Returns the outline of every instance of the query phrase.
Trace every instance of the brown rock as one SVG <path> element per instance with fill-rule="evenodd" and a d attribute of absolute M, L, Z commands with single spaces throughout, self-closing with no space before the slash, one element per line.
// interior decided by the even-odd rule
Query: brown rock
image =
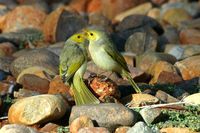
<path fill-rule="evenodd" d="M 46 18 L 43 25 L 43 31 L 45 36 L 45 40 L 49 42 L 55 42 L 56 38 L 55 38 L 57 23 L 61 13 L 65 10 L 66 10 L 65 7 L 60 7 L 50 13 Z"/>
<path fill-rule="evenodd" d="M 101 127 L 86 127 L 81 129 L 77 132 L 80 133 L 110 133 L 108 130 L 108 129 Z"/>
<path fill-rule="evenodd" d="M 200 57 L 198 54 L 197 56 L 193 56 L 185 59 L 181 61 L 175 63 L 175 65 L 179 70 L 181 74 L 183 79 L 186 80 L 192 79 L 196 77 L 199 77 L 200 75 Z"/>
<path fill-rule="evenodd" d="M 127 131 L 131 128 L 127 126 L 121 126 L 123 127 L 118 127 L 115 131 L 114 133 L 127 133 Z"/>
<path fill-rule="evenodd" d="M 183 44 L 199 44 L 200 46 L 200 30 L 192 29 L 184 29 L 186 30 L 182 30 L 179 35 L 180 37 L 180 42 Z"/>
<path fill-rule="evenodd" d="M 158 8 L 153 8 L 150 10 L 149 11 L 147 15 L 148 16 L 153 18 L 159 21 L 160 19 L 160 9 Z"/>
<path fill-rule="evenodd" d="M 3 32 L 12 32 L 16 31 L 20 29 L 27 28 L 31 28 L 42 29 L 42 25 L 46 16 L 46 14 L 42 11 L 35 8 L 31 6 L 19 6 L 7 14 L 5 22 L 5 25 L 3 27 Z"/>
<path fill-rule="evenodd" d="M 9 124 L 4 126 L 0 129 L 0 133 L 40 133 L 37 131 L 33 128 L 22 125 L 16 124 Z"/>
<path fill-rule="evenodd" d="M 39 130 L 39 131 L 43 133 L 57 133 L 57 129 L 59 126 L 59 125 L 52 123 L 48 123 L 43 127 Z"/>
<path fill-rule="evenodd" d="M 18 77 L 19 74 L 25 69 L 30 68 L 28 67 L 38 66 L 44 68 L 49 71 L 55 75 L 58 73 L 59 57 L 55 54 L 49 51 L 50 50 L 42 49 L 35 49 L 24 53 L 13 61 L 10 66 L 10 70 L 14 77 Z"/>
<path fill-rule="evenodd" d="M 100 99 L 104 99 L 107 96 L 112 96 L 118 98 L 120 97 L 120 93 L 118 89 L 117 88 L 116 82 L 115 84 L 112 80 L 108 79 L 105 82 L 104 79 L 105 78 L 107 77 L 94 77 L 94 78 L 90 80 L 90 84 L 89 84 L 91 88 L 94 92 L 94 93 L 100 97 Z"/>
<path fill-rule="evenodd" d="M 168 1 L 166 0 L 151 0 L 154 4 L 158 5 L 162 5 L 164 3 Z"/>
<path fill-rule="evenodd" d="M 171 8 L 173 9 L 168 9 L 162 16 L 162 20 L 166 23 L 170 24 L 174 26 L 179 26 L 180 24 L 180 22 L 188 20 L 191 20 L 191 17 L 187 11 L 181 8 Z"/>
<path fill-rule="evenodd" d="M 136 65 L 142 70 L 148 73 L 149 73 L 149 69 L 151 69 L 154 64 L 159 61 L 165 61 L 170 63 L 173 64 L 176 62 L 176 58 L 173 56 L 169 54 L 164 53 L 152 52 L 147 52 L 137 58 L 136 61 L 137 64 Z"/>
<path fill-rule="evenodd" d="M 146 2 L 148 3 L 141 4 L 128 10 L 126 10 L 126 11 L 119 14 L 113 19 L 118 22 L 119 21 L 121 21 L 128 16 L 136 14 L 140 14 L 143 15 L 147 14 L 150 9 L 152 8 L 152 4 L 150 2 Z"/>
<path fill-rule="evenodd" d="M 161 84 L 169 84 L 180 83 L 182 80 L 181 75 L 180 77 L 177 73 L 171 72 L 162 71 L 158 77 L 156 83 Z"/>
<path fill-rule="evenodd" d="M 88 4 L 89 0 L 72 0 L 74 1 L 70 1 L 72 2 L 68 5 L 77 11 L 80 12 L 85 12 L 86 10 L 87 2 Z"/>
<path fill-rule="evenodd" d="M 19 83 L 23 85 L 23 88 L 34 91 L 36 91 L 43 94 L 47 93 L 49 88 L 49 81 L 45 79 L 39 77 L 35 75 L 29 74 L 25 74 L 19 79 Z"/>
<path fill-rule="evenodd" d="M 9 108 L 8 117 L 10 123 L 17 123 L 27 125 L 32 125 L 37 123 L 41 123 L 53 120 L 55 120 L 60 118 L 64 115 L 66 111 L 69 106 L 67 102 L 65 100 L 61 95 L 57 95 L 43 94 L 45 95 L 41 95 L 29 97 L 21 99 L 16 102 Z"/>
<path fill-rule="evenodd" d="M 0 50 L 2 50 L 6 56 L 9 56 L 13 54 L 16 50 L 16 49 L 12 43 L 8 42 L 2 42 L 4 43 L 0 43 Z"/>
<path fill-rule="evenodd" d="M 18 99 L 32 96 L 40 95 L 40 93 L 38 92 L 26 89 L 19 89 L 18 91 L 14 91 L 14 97 Z"/>
<path fill-rule="evenodd" d="M 159 131 L 162 133 L 198 133 L 196 132 L 191 131 L 189 128 L 174 128 L 176 127 L 172 128 L 168 127 L 170 128 L 163 128 Z"/>
<path fill-rule="evenodd" d="M 171 64 L 165 61 L 159 61 L 154 64 L 153 64 L 151 68 L 149 68 L 149 72 L 147 73 L 150 73 L 153 77 L 150 82 L 151 84 L 160 83 L 176 83 L 181 81 L 181 77 L 177 74 L 179 73 L 177 72 L 175 67 Z"/>
<path fill-rule="evenodd" d="M 10 84 L 9 83 L 1 82 L 0 83 L 0 94 L 3 95 L 7 94 L 8 90 L 10 86 Z"/>
<path fill-rule="evenodd" d="M 89 127 L 91 127 L 89 128 L 94 127 L 94 125 L 92 121 L 89 117 L 85 116 L 81 116 L 72 121 L 72 123 L 70 125 L 70 132 L 72 133 L 76 133 L 82 128 Z"/>
<path fill-rule="evenodd" d="M 110 131 L 114 131 L 119 125 L 124 126 L 129 126 L 135 124 L 137 117 L 136 119 L 135 113 L 123 105 L 122 104 L 112 103 L 102 103 L 100 104 L 93 104 L 77 106 L 73 106 L 70 116 L 69 123 L 73 122 L 72 121 L 80 116 L 85 115 L 89 117 L 93 120 L 97 122 L 98 126 L 107 128 Z M 104 115 L 107 114 L 109 115 Z"/>
<path fill-rule="evenodd" d="M 159 90 L 157 91 L 155 96 L 163 102 L 165 103 L 169 103 L 178 102 L 179 100 L 170 95 L 163 91 Z"/>
<path fill-rule="evenodd" d="M 49 89 L 48 94 L 60 94 L 58 93 L 64 94 L 69 93 L 70 87 L 71 86 L 66 86 L 63 82 L 59 75 L 58 75 L 56 76 L 55 76 L 53 80 L 50 81 Z"/>
<path fill-rule="evenodd" d="M 134 94 L 127 96 L 124 98 L 122 100 L 123 103 L 129 103 L 127 104 L 131 107 L 138 107 L 145 104 L 146 105 L 154 104 L 158 102 L 159 101 L 158 98 L 155 97 L 151 95 L 147 94 Z"/>
<path fill-rule="evenodd" d="M 146 51 L 155 51 L 155 50 L 157 46 L 157 34 L 154 32 L 150 33 L 152 32 L 148 32 L 144 31 L 146 32 L 136 32 L 134 33 L 130 36 L 129 37 L 126 41 L 125 46 L 125 50 L 126 52 L 130 52 L 135 53 L 135 54 L 140 55 Z"/>
<path fill-rule="evenodd" d="M 51 80 L 51 76 L 56 74 L 51 71 L 43 67 L 36 66 L 32 66 L 32 67 L 27 68 L 23 70 L 22 71 L 18 76 L 16 82 L 19 82 L 20 78 L 25 74 L 31 74 L 39 77 L 43 79 L 50 80 Z"/>
<path fill-rule="evenodd" d="M 10 69 L 10 65 L 14 59 L 15 58 L 11 57 L 3 56 L 5 57 L 0 57 L 0 69 L 6 72 L 9 72 L 10 71 L 9 67 Z"/>
<path fill-rule="evenodd" d="M 99 0 L 90 0 L 90 1 L 87 6 L 87 12 L 91 13 L 94 12 L 101 12 L 102 6 L 101 8 L 102 4 L 101 6 L 101 1 Z"/>

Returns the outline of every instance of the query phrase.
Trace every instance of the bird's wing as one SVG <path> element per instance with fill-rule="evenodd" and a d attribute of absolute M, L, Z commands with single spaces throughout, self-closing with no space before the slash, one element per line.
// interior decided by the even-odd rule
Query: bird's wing
<path fill-rule="evenodd" d="M 84 62 L 85 61 L 85 57 L 83 52 L 80 47 L 76 44 L 74 44 L 68 43 L 70 44 L 65 44 L 65 46 L 60 55 L 60 62 L 59 69 L 60 75 L 65 82 L 67 81 L 68 82 L 74 74 L 80 67 Z"/>
<path fill-rule="evenodd" d="M 120 65 L 126 70 L 129 71 L 128 66 L 127 68 L 126 62 L 122 55 L 120 53 L 115 47 L 113 44 L 108 43 L 105 45 L 103 45 L 106 52 Z"/>

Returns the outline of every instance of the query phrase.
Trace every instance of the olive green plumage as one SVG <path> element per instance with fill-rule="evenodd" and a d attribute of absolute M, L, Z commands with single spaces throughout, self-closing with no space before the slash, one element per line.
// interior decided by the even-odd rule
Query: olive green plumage
<path fill-rule="evenodd" d="M 137 85 L 134 81 L 131 76 L 125 60 L 121 54 L 118 51 L 114 45 L 112 41 L 106 33 L 102 31 L 93 29 L 87 29 L 85 31 L 84 30 L 86 38 L 89 40 L 89 51 L 92 59 L 96 65 L 105 70 L 113 71 L 119 73 L 122 77 L 127 78 L 137 93 L 140 93 L 141 91 Z"/>
<path fill-rule="evenodd" d="M 87 42 L 86 41 L 82 36 L 82 34 L 75 34 L 67 40 L 62 51 L 61 50 L 60 59 L 60 64 L 59 69 L 60 75 L 63 80 L 65 83 L 66 84 L 70 85 L 73 90 L 74 96 L 75 101 L 76 105 L 89 104 L 95 104 L 99 103 L 99 101 L 90 91 L 85 84 L 83 80 L 83 76 L 86 70 L 87 64 L 87 55 L 86 46 L 85 46 Z"/>

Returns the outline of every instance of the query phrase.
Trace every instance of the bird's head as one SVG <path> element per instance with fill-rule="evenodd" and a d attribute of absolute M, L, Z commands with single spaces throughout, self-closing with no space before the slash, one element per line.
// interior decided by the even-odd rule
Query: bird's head
<path fill-rule="evenodd" d="M 84 34 L 87 39 L 87 40 L 92 41 L 98 41 L 101 37 L 101 32 L 96 30 L 85 29 L 84 31 L 83 29 Z"/>
<path fill-rule="evenodd" d="M 84 35 L 80 33 L 77 33 L 73 35 L 70 37 L 70 41 L 71 40 L 77 43 L 82 43 L 86 41 L 84 40 L 86 40 Z"/>

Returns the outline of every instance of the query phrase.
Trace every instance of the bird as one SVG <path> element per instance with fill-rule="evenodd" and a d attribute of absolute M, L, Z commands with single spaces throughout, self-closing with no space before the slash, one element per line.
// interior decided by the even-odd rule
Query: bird
<path fill-rule="evenodd" d="M 75 102 L 76 105 L 91 104 L 96 104 L 100 103 L 100 102 L 87 87 L 84 82 L 83 80 L 83 76 L 86 70 L 87 64 L 87 51 L 86 49 L 88 42 L 81 33 L 77 33 L 68 38 L 64 45 L 63 49 L 61 51 L 59 58 L 60 63 L 59 66 L 59 74 L 66 85 L 70 85 L 73 91 Z"/>
<path fill-rule="evenodd" d="M 119 74 L 124 78 L 128 79 L 128 80 L 137 93 L 141 93 L 141 91 L 140 89 L 134 81 L 131 76 L 126 61 L 117 49 L 107 33 L 105 31 L 89 28 L 87 28 L 83 30 L 85 37 L 89 42 L 89 51 L 92 59 L 97 66 L 105 70 L 115 72 Z"/>

